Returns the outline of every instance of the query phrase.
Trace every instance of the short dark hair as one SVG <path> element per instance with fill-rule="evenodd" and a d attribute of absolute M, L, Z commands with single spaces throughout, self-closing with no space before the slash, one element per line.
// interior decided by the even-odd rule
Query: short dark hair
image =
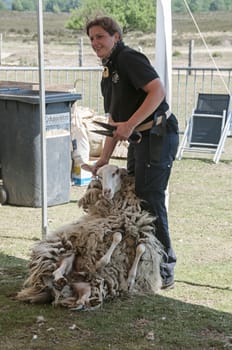
<path fill-rule="evenodd" d="M 112 36 L 116 33 L 119 33 L 120 39 L 121 41 L 122 37 L 122 30 L 118 23 L 110 17 L 105 16 L 101 16 L 101 17 L 98 16 L 93 19 L 87 22 L 86 27 L 86 32 L 89 37 L 89 32 L 90 28 L 94 26 L 98 26 L 102 27 L 105 31 L 109 33 L 110 36 Z"/>

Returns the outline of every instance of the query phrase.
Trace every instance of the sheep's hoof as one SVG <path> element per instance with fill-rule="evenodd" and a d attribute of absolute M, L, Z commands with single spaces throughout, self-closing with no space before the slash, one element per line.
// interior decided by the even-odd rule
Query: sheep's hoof
<path fill-rule="evenodd" d="M 130 280 L 132 281 L 128 281 L 128 292 L 131 293 L 133 291 L 135 282 L 134 280 Z"/>
<path fill-rule="evenodd" d="M 82 311 L 87 307 L 83 304 L 80 304 L 75 307 L 71 307 L 70 310 L 73 311 Z"/>
<path fill-rule="evenodd" d="M 66 278 L 64 277 L 62 277 L 56 280 L 54 280 L 53 284 L 56 289 L 58 290 L 62 290 L 67 283 L 68 282 Z"/>
<path fill-rule="evenodd" d="M 93 298 L 90 298 L 89 303 L 89 308 L 90 310 L 94 310 L 100 308 L 102 305 L 102 301 L 95 297 L 91 297 Z"/>

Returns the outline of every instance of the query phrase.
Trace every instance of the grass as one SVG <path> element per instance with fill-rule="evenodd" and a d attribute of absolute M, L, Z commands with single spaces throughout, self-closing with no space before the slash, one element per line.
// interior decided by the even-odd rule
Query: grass
<path fill-rule="evenodd" d="M 41 208 L 16 207 L 7 205 L 0 207 L 1 218 L 0 291 L 0 348 L 4 350 L 21 349 L 89 349 L 102 350 L 106 349 L 121 350 L 133 349 L 137 350 L 160 349 L 224 349 L 231 346 L 232 328 L 232 292 L 231 271 L 232 249 L 231 241 L 232 223 L 231 217 L 232 195 L 231 179 L 232 167 L 232 138 L 228 138 L 225 145 L 225 150 L 220 161 L 217 165 L 213 163 L 210 155 L 199 156 L 195 154 L 190 157 L 184 154 L 183 160 L 175 162 L 169 190 L 170 196 L 169 218 L 173 244 L 178 257 L 175 289 L 166 292 L 162 291 L 155 295 L 141 295 L 116 299 L 105 303 L 102 309 L 92 312 L 73 312 L 60 308 L 55 308 L 50 305 L 29 305 L 15 301 L 13 296 L 21 287 L 27 273 L 27 265 L 31 247 L 41 236 Z M 83 213 L 77 208 L 76 199 L 81 197 L 85 187 L 72 187 L 70 203 L 48 208 L 49 228 L 54 229 L 63 223 L 71 221 Z M 113 160 L 122 166 L 124 161 Z"/>

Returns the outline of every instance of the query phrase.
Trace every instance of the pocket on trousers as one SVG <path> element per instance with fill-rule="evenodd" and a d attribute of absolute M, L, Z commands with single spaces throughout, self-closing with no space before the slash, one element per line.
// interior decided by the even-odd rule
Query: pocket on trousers
<path fill-rule="evenodd" d="M 150 133 L 149 138 L 149 151 L 150 161 L 151 163 L 158 162 L 159 162 L 161 158 L 161 154 L 163 146 L 164 137 L 163 136 L 159 136 L 155 134 Z"/>

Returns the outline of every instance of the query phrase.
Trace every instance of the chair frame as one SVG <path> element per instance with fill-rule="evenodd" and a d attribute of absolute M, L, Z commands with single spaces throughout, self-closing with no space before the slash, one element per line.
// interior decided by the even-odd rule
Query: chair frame
<path fill-rule="evenodd" d="M 232 119 L 232 114 L 230 110 L 231 97 L 230 95 L 216 94 L 206 94 L 200 93 L 198 96 L 198 100 L 196 109 L 193 109 L 192 114 L 187 123 L 185 131 L 177 153 L 177 159 L 181 160 L 184 152 L 207 153 L 214 154 L 213 160 L 216 164 L 219 162 L 221 155 L 223 151 L 225 142 L 230 130 L 230 126 Z M 204 141 L 204 135 L 210 130 L 205 127 L 199 131 L 199 138 L 201 138 L 201 141 L 194 140 L 195 135 L 194 132 L 195 125 L 195 121 L 200 121 L 204 119 L 209 118 L 209 128 L 211 123 L 218 123 L 220 129 L 215 131 L 217 131 L 217 139 L 213 142 L 207 142 L 207 140 Z M 215 95 L 215 101 L 220 98 L 225 99 L 225 108 L 221 111 L 216 110 L 212 113 L 208 111 L 204 110 L 201 111 L 199 107 L 204 99 L 213 98 Z"/>

